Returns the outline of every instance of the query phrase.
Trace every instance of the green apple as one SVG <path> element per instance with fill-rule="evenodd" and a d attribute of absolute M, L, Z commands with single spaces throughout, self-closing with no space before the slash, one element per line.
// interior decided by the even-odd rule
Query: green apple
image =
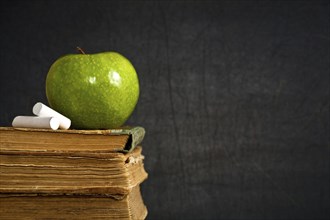
<path fill-rule="evenodd" d="M 50 106 L 55 110 L 67 117 L 71 119 L 72 127 L 76 129 L 106 129 L 119 127 L 123 125 L 131 115 L 137 103 L 139 96 L 139 82 L 137 74 L 133 66 L 129 60 L 122 55 L 116 52 L 103 52 L 95 54 L 71 54 L 61 57 L 52 64 L 47 75 L 46 82 L 46 95 Z"/>

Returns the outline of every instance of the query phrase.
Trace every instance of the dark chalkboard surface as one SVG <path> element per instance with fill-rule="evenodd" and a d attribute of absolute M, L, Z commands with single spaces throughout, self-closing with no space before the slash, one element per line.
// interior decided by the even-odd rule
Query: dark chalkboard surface
<path fill-rule="evenodd" d="M 31 108 L 38 100 L 47 104 L 44 85 L 47 72 L 50 66 L 58 57 L 68 53 L 76 53 L 76 45 L 84 48 L 85 52 L 118 51 L 132 61 L 139 75 L 141 90 L 140 100 L 134 113 L 127 124 L 144 126 L 147 132 L 143 143 L 146 169 L 149 173 L 149 178 L 142 186 L 143 197 L 149 211 L 148 219 L 328 219 L 330 215 L 329 134 L 329 40 L 329 1 L 115 1 L 17 1 L 12 0 L 0 2 L 0 107 L 0 126 L 9 126 L 16 115 L 31 115 Z"/>

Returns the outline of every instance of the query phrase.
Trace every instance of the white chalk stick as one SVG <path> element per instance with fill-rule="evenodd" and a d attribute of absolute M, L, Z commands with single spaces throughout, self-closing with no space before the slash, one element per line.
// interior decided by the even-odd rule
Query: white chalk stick
<path fill-rule="evenodd" d="M 60 123 L 60 129 L 65 129 L 63 130 L 69 129 L 69 128 L 71 125 L 71 120 L 47 106 L 40 102 L 39 102 L 35 104 L 33 108 L 33 113 L 38 116 L 43 117 L 55 117 L 59 119 Z"/>
<path fill-rule="evenodd" d="M 12 122 L 12 126 L 14 127 L 31 128 L 44 128 L 48 129 L 49 128 L 55 130 L 56 130 L 59 128 L 60 124 L 60 120 L 54 117 L 47 117 L 27 116 L 16 116 Z"/>

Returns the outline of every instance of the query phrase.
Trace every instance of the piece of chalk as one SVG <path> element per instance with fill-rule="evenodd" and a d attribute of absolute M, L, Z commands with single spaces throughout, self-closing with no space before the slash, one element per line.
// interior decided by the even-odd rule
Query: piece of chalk
<path fill-rule="evenodd" d="M 60 129 L 65 129 L 63 130 L 69 129 L 69 128 L 71 125 L 71 120 L 47 106 L 40 102 L 39 102 L 34 105 L 33 110 L 32 110 L 35 115 L 42 117 L 55 117 L 59 119 L 60 123 Z"/>
<path fill-rule="evenodd" d="M 14 127 L 31 128 L 44 128 L 49 129 L 56 130 L 59 128 L 60 124 L 60 120 L 54 117 L 47 117 L 27 116 L 16 116 L 12 122 L 12 126 Z"/>

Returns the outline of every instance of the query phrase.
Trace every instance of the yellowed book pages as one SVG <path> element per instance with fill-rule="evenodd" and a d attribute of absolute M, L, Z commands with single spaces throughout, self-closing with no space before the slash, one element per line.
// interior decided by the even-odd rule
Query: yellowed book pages
<path fill-rule="evenodd" d="M 66 153 L 82 151 L 91 152 L 99 152 L 103 153 L 110 152 L 131 152 L 137 145 L 141 144 L 145 134 L 145 129 L 141 127 L 125 127 L 116 129 L 102 130 L 56 130 L 46 129 L 24 128 L 0 127 L 0 140 L 1 150 L 5 152 L 8 150 L 12 151 L 16 149 L 22 152 L 26 151 L 28 152 L 33 151 L 36 153 L 61 152 Z"/>
<path fill-rule="evenodd" d="M 146 218 L 147 214 L 147 209 L 143 202 L 140 191 L 140 186 L 135 186 L 130 193 L 120 200 L 109 197 L 83 196 L 66 196 L 62 195 L 44 196 L 30 194 L 29 196 L 10 194 L 0 194 L 0 219 L 6 220 L 29 219 L 68 219 L 72 220 L 89 219 L 131 219 L 142 220 Z"/>
<path fill-rule="evenodd" d="M 119 153 L 90 153 L 84 154 L 80 152 L 77 155 L 71 152 L 70 154 L 54 153 L 41 154 L 39 153 L 35 154 L 31 152 L 22 154 L 15 152 L 8 152 L 4 153 L 0 150 L 0 193 L 17 193 L 62 194 L 104 194 L 120 196 L 128 194 L 132 188 L 144 181 L 147 177 L 143 162 L 144 156 L 141 154 L 142 148 L 137 146 L 133 151 L 127 154 Z"/>

